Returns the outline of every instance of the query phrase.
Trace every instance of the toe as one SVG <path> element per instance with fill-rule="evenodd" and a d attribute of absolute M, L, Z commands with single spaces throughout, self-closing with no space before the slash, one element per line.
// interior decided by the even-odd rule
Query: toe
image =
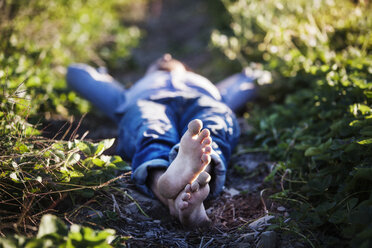
<path fill-rule="evenodd" d="M 202 125 L 203 125 L 201 120 L 197 119 L 194 119 L 196 120 L 192 120 L 188 125 L 188 128 L 189 132 L 193 135 L 197 135 L 200 131 L 202 127 Z"/>
<path fill-rule="evenodd" d="M 194 192 L 198 191 L 200 186 L 197 180 L 195 181 L 191 184 L 191 188 L 192 192 Z"/>
<path fill-rule="evenodd" d="M 172 58 L 171 54 L 167 53 L 163 55 L 162 59 L 165 61 L 170 61 Z"/>
<path fill-rule="evenodd" d="M 185 192 L 187 193 L 192 192 L 191 189 L 191 185 L 189 184 L 187 184 L 185 188 Z"/>
<path fill-rule="evenodd" d="M 204 148 L 203 152 L 206 154 L 210 154 L 212 152 L 212 148 L 209 146 L 208 146 Z"/>
<path fill-rule="evenodd" d="M 191 198 L 191 194 L 189 193 L 184 193 L 181 195 L 181 199 L 184 201 L 186 201 L 190 199 Z"/>
<path fill-rule="evenodd" d="M 195 182 L 193 183 L 198 182 L 196 183 L 200 186 L 198 187 L 202 187 L 204 186 L 210 182 L 211 178 L 210 174 L 204 171 L 197 177 L 197 178 Z"/>
<path fill-rule="evenodd" d="M 206 153 L 204 153 L 201 158 L 202 161 L 204 165 L 208 165 L 210 163 L 211 159 L 210 155 Z"/>
<path fill-rule="evenodd" d="M 200 133 L 198 137 L 198 141 L 201 143 L 210 136 L 210 131 L 207 129 L 203 129 Z"/>
<path fill-rule="evenodd" d="M 178 203 L 178 206 L 180 210 L 183 210 L 187 208 L 189 204 L 187 203 L 189 202 L 183 201 L 182 201 Z"/>
<path fill-rule="evenodd" d="M 211 144 L 212 142 L 212 141 L 211 137 L 206 137 L 202 142 L 202 146 L 207 146 Z"/>

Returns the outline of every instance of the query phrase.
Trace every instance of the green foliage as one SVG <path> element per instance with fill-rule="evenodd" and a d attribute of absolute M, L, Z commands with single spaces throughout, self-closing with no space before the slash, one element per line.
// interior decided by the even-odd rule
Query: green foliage
<path fill-rule="evenodd" d="M 31 116 L 42 112 L 46 118 L 55 113 L 65 116 L 70 112 L 87 112 L 89 108 L 88 103 L 77 97 L 75 93 L 67 91 L 63 74 L 67 65 L 72 62 L 86 62 L 90 61 L 98 65 L 121 66 L 121 60 L 129 54 L 130 48 L 136 45 L 140 34 L 139 30 L 134 27 L 126 27 L 120 24 L 120 19 L 124 13 L 119 11 L 124 7 L 129 4 L 129 0 L 110 0 L 106 1 L 92 0 L 60 0 L 54 1 L 32 0 L 3 0 L 0 4 L 0 72 L 1 86 L 5 84 L 12 90 L 16 89 L 22 81 L 20 88 L 27 91 L 26 97 L 31 103 L 28 111 Z"/>
<path fill-rule="evenodd" d="M 286 183 L 286 189 L 272 198 L 288 200 L 296 210 L 292 211 L 292 216 L 300 225 L 302 229 L 320 233 L 318 242 L 326 246 L 345 245 L 345 239 L 354 247 L 370 247 L 372 240 L 372 173 L 372 134 L 371 130 L 372 122 L 372 33 L 371 5 L 365 1 L 304 1 L 251 1 L 245 0 L 231 1 L 225 0 L 225 5 L 232 17 L 231 34 L 223 34 L 216 30 L 212 36 L 212 42 L 223 50 L 230 59 L 238 59 L 244 67 L 250 61 L 262 63 L 266 69 L 272 71 L 275 81 L 264 97 L 273 103 L 269 106 L 257 106 L 248 121 L 255 127 L 251 134 L 255 141 L 255 146 L 265 148 L 273 160 L 280 161 L 267 180 L 275 180 L 280 176 Z"/>
<path fill-rule="evenodd" d="M 117 173 L 129 170 L 129 166 L 118 156 L 107 156 L 102 153 L 113 144 L 114 140 L 106 140 L 96 143 L 83 140 L 59 141 L 51 140 L 41 137 L 36 125 L 30 125 L 55 114 L 66 117 L 72 114 L 89 111 L 89 104 L 74 93 L 67 90 L 64 77 L 65 69 L 68 64 L 74 62 L 90 62 L 100 66 L 118 67 L 129 54 L 130 49 L 136 45 L 140 36 L 138 28 L 124 26 L 121 21 L 130 0 L 60 0 L 54 1 L 32 0 L 0 0 L 0 155 L 0 234 L 14 233 L 32 235 L 43 213 L 69 211 L 77 204 L 95 195 L 117 179 Z M 76 226 L 70 229 L 67 240 L 65 235 L 48 228 L 42 223 L 38 238 L 27 239 L 20 236 L 0 241 L 6 247 L 12 243 L 28 247 L 54 247 L 55 242 L 66 242 L 60 247 L 97 247 L 108 237 L 105 232 L 95 233 L 91 229 Z M 50 230 L 49 233 L 40 234 L 41 230 Z"/>
<path fill-rule="evenodd" d="M 12 237 L 4 238 L 0 238 L 0 247 L 9 248 L 25 247 L 28 248 L 48 247 L 83 248 L 101 248 L 112 247 L 111 245 L 115 238 L 115 231 L 111 229 L 105 229 L 100 231 L 96 231 L 88 227 L 83 227 L 74 223 L 69 229 L 60 219 L 53 215 L 47 214 L 42 217 L 37 235 L 35 238 L 28 238 L 16 235 Z"/>
<path fill-rule="evenodd" d="M 127 171 L 131 168 L 118 156 L 107 156 L 102 153 L 113 145 L 115 139 L 105 140 L 96 143 L 92 143 L 84 140 L 60 141 L 48 140 L 38 135 L 39 131 L 26 121 L 24 116 L 18 115 L 15 110 L 23 100 L 15 97 L 21 93 L 4 88 L 5 95 L 0 104 L 0 148 L 2 152 L 0 156 L 0 200 L 1 206 L 0 217 L 1 221 L 0 228 L 1 233 L 12 231 L 20 232 L 21 227 L 26 234 L 37 223 L 43 212 L 48 211 L 54 211 L 59 202 L 68 199 L 73 202 L 77 202 L 82 199 L 92 197 L 99 189 L 103 189 L 117 179 L 116 174 L 121 171 Z"/>

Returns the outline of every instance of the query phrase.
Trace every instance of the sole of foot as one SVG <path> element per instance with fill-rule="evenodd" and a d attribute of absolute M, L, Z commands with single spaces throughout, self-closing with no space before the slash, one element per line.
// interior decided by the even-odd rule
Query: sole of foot
<path fill-rule="evenodd" d="M 206 213 L 205 208 L 203 202 L 209 194 L 210 189 L 209 184 L 201 185 L 197 182 L 192 183 L 195 184 L 199 184 L 198 186 L 194 186 L 194 192 L 192 185 L 188 184 L 180 194 L 179 194 L 174 202 L 177 216 L 181 223 L 186 227 L 204 227 L 209 225 L 210 221 Z"/>
<path fill-rule="evenodd" d="M 158 187 L 161 194 L 168 199 L 175 199 L 188 183 L 191 185 L 211 161 L 210 154 L 212 150 L 211 145 L 212 142 L 209 130 L 206 129 L 202 130 L 202 122 L 196 118 L 188 124 L 188 129 L 181 139 L 178 153 L 175 159 L 171 164 L 163 175 L 159 178 Z"/>
<path fill-rule="evenodd" d="M 166 53 L 160 58 L 151 64 L 147 70 L 146 74 L 150 74 L 156 71 L 162 70 L 160 71 L 167 71 L 169 72 L 174 71 L 182 71 L 182 72 L 186 71 L 184 64 L 177 60 L 172 58 L 172 57 L 170 54 Z"/>

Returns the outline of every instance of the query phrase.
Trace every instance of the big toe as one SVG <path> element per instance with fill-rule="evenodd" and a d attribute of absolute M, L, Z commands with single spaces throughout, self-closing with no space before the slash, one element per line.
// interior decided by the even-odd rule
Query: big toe
<path fill-rule="evenodd" d="M 193 183 L 188 187 L 186 187 L 187 192 L 195 192 L 199 190 L 199 188 L 201 188 L 208 184 L 210 182 L 211 178 L 210 174 L 204 171 L 203 172 L 202 171 Z"/>
<path fill-rule="evenodd" d="M 197 135 L 200 131 L 201 130 L 203 125 L 201 120 L 197 119 L 194 120 L 193 120 L 188 124 L 188 128 L 189 132 L 193 135 Z"/>
<path fill-rule="evenodd" d="M 202 187 L 209 183 L 211 179 L 211 178 L 210 174 L 204 171 L 200 173 L 196 180 L 201 187 Z"/>
<path fill-rule="evenodd" d="M 168 61 L 172 60 L 172 58 L 171 54 L 167 53 L 163 55 L 162 60 L 164 61 Z"/>

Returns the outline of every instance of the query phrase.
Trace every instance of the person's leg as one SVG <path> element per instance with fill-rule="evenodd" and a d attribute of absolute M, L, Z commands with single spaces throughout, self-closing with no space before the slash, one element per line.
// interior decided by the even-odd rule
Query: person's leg
<path fill-rule="evenodd" d="M 254 82 L 254 79 L 257 78 L 257 75 L 254 75 L 247 70 L 243 70 L 242 72 L 233 75 L 217 83 L 216 85 L 222 97 L 224 103 L 230 107 L 234 112 L 238 111 L 245 106 L 246 103 L 254 98 L 256 89 Z"/>
<path fill-rule="evenodd" d="M 198 119 L 202 120 L 204 128 L 209 130 L 212 141 L 211 148 L 212 146 L 211 159 L 211 169 L 210 173 L 212 177 L 210 184 L 211 190 L 210 195 L 215 198 L 222 190 L 224 185 L 226 174 L 227 165 L 233 150 L 237 143 L 240 133 L 239 125 L 235 116 L 231 109 L 221 102 L 215 101 L 209 97 L 201 97 L 194 100 L 190 100 L 188 104 L 188 111 L 184 111 L 180 123 L 186 123 L 190 120 L 194 119 Z M 182 133 L 186 131 L 184 130 L 179 132 Z"/>
<path fill-rule="evenodd" d="M 154 170 L 166 170 L 170 164 L 169 159 L 169 152 L 175 144 L 179 142 L 180 135 L 175 127 L 176 123 L 175 116 L 170 109 L 166 105 L 147 100 L 141 100 L 128 107 L 126 112 L 125 112 L 119 125 L 119 132 L 117 153 L 126 159 L 131 161 L 132 171 L 132 178 L 138 188 L 144 193 L 150 196 L 155 196 L 148 186 L 149 173 Z"/>
<path fill-rule="evenodd" d="M 126 98 L 125 95 L 125 90 L 122 85 L 121 85 L 110 76 L 108 74 L 99 72 L 91 66 L 83 64 L 73 64 L 68 67 L 66 78 L 68 85 L 82 96 L 89 101 L 102 112 L 116 122 L 119 122 L 120 117 L 116 115 L 115 110 L 122 104 L 124 104 Z"/>
<path fill-rule="evenodd" d="M 135 105 L 131 106 L 125 114 L 119 126 L 119 134 L 118 153 L 123 157 L 132 161 L 132 178 L 140 190 L 146 194 L 153 196 L 153 192 L 149 189 L 149 175 L 154 170 L 165 170 L 167 176 L 163 178 L 163 183 L 160 190 L 165 198 L 170 199 L 176 198 L 179 192 L 183 190 L 186 185 L 193 182 L 198 174 L 206 167 L 210 159 L 209 154 L 211 150 L 210 145 L 211 142 L 208 131 L 201 131 L 200 121 L 195 120 L 189 124 L 190 129 L 186 131 L 181 139 L 177 128 L 178 124 L 177 116 L 168 105 L 146 100 L 140 100 Z M 170 163 L 169 157 L 170 150 L 181 141 L 182 146 L 180 156 Z"/>
<path fill-rule="evenodd" d="M 212 188 L 211 196 L 216 196 L 221 192 L 225 179 L 227 162 L 236 143 L 240 132 L 236 118 L 229 107 L 222 103 L 214 100 L 209 97 L 195 98 L 185 99 L 181 101 L 174 99 L 171 105 L 182 106 L 181 110 L 176 114 L 179 118 L 178 127 L 182 130 L 185 125 L 184 130 L 179 133 L 184 133 L 179 146 L 173 147 L 172 152 L 177 150 L 176 155 L 173 161 L 166 171 L 158 172 L 157 176 L 153 180 L 151 186 L 154 193 L 159 192 L 158 199 L 165 199 L 172 214 L 178 217 L 181 222 L 185 225 L 194 225 L 199 226 L 208 222 L 208 218 L 206 214 L 203 202 L 210 193 L 210 184 Z M 210 169 L 211 177 L 211 184 L 207 183 L 198 189 L 192 190 L 194 187 L 189 183 L 178 193 L 172 189 L 172 185 L 176 185 L 180 179 L 183 180 L 182 175 L 182 170 L 186 164 L 191 164 L 202 165 L 194 167 L 201 169 L 198 171 L 193 171 L 197 182 L 206 166 L 200 162 L 201 157 L 197 153 L 192 150 L 205 140 L 209 147 L 210 139 L 201 139 L 197 142 L 189 137 L 196 135 L 196 140 L 202 132 L 211 133 L 213 152 L 205 154 L 213 159 L 213 164 Z M 183 157 L 185 153 L 188 149 L 187 146 L 193 147 L 185 154 L 193 154 L 190 158 L 191 163 L 187 163 L 188 160 Z M 200 132 L 203 123 L 206 130 L 210 130 Z M 195 121 L 198 117 L 201 120 Z M 183 181 L 182 185 L 188 181 Z M 174 199 L 173 194 L 177 194 Z M 188 122 L 194 119 L 194 121 Z"/>
<path fill-rule="evenodd" d="M 169 163 L 168 157 L 171 149 L 175 144 L 179 142 L 179 133 L 175 127 L 177 126 L 174 119 L 175 115 L 165 105 L 149 101 L 139 101 L 136 107 L 132 106 L 124 116 L 122 121 L 125 125 L 121 132 L 120 142 L 119 145 L 132 161 L 132 178 L 141 191 L 149 195 L 154 196 L 169 208 L 171 214 L 178 218 L 182 224 L 199 226 L 209 222 L 204 207 L 203 202 L 209 193 L 209 184 L 210 176 L 204 173 L 200 174 L 210 160 L 209 154 L 211 149 L 210 142 L 209 133 L 201 131 L 200 120 L 195 120 L 189 123 L 189 127 L 181 139 L 180 146 L 181 151 L 173 162 Z M 160 183 L 160 178 L 166 174 L 166 187 Z M 171 191 L 173 197 L 167 197 Z"/>
<path fill-rule="evenodd" d="M 174 145 L 179 142 L 179 114 L 178 116 L 165 100 L 162 104 L 151 101 L 140 101 L 134 106 L 129 107 L 121 122 L 120 140 L 126 141 L 119 143 L 119 149 L 127 158 L 132 159 L 132 166 L 133 172 L 132 177 L 141 190 L 150 195 L 154 195 L 164 204 L 170 209 L 171 214 L 175 216 L 185 225 L 199 226 L 209 222 L 203 203 L 209 193 L 209 187 L 210 175 L 203 171 L 210 161 L 211 141 L 207 130 L 201 131 L 202 127 L 200 120 L 194 120 L 186 124 L 187 129 L 181 139 L 179 146 L 179 152 L 170 165 L 168 160 L 169 152 Z M 173 98 L 168 100 L 173 102 Z"/>

